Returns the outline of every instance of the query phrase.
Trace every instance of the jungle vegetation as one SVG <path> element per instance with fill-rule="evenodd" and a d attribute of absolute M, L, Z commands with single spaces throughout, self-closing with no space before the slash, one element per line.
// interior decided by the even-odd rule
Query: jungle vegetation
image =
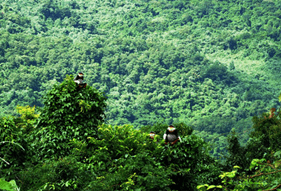
<path fill-rule="evenodd" d="M 222 190 L 243 190 L 276 189 L 280 187 L 281 157 L 280 143 L 281 129 L 281 112 L 277 116 L 264 113 L 261 117 L 253 116 L 254 127 L 246 146 L 241 145 L 238 140 L 238 135 L 232 130 L 227 138 L 227 149 L 229 153 L 224 162 L 216 159 L 210 154 L 211 146 L 201 137 L 195 134 L 193 128 L 182 122 L 174 124 L 183 139 L 174 145 L 164 143 L 162 136 L 169 124 L 157 124 L 144 126 L 137 130 L 131 125 L 114 126 L 104 123 L 106 103 L 106 98 L 103 93 L 92 87 L 88 86 L 78 91 L 72 75 L 67 75 L 62 83 L 53 87 L 44 97 L 44 107 L 40 109 L 40 114 L 35 114 L 35 107 L 25 106 L 17 106 L 16 110 L 21 117 L 14 116 L 2 117 L 0 121 L 1 154 L 0 189 L 9 191 L 22 190 L 107 190 Z M 157 134 L 153 140 L 149 136 L 149 131 L 153 131 Z"/>
<path fill-rule="evenodd" d="M 0 4 L 0 83 L 1 150 L 2 167 L 6 169 L 0 176 L 9 181 L 15 180 L 22 189 L 31 184 L 30 190 L 44 189 L 50 190 L 52 186 L 63 189 L 68 184 L 78 188 L 92 189 L 94 185 L 107 189 L 143 189 L 142 185 L 150 184 L 152 190 L 161 184 L 165 188 L 180 189 L 187 186 L 180 183 L 173 184 L 174 180 L 179 180 L 183 183 L 188 176 L 188 168 L 196 175 L 188 179 L 193 188 L 201 184 L 221 184 L 218 176 L 222 171 L 226 172 L 234 166 L 239 166 L 227 176 L 231 176 L 240 173 L 239 186 L 252 183 L 241 178 L 243 172 L 262 181 L 264 177 L 252 175 L 254 166 L 264 164 L 263 170 L 270 170 L 273 155 L 278 160 L 278 141 L 274 139 L 278 136 L 279 118 L 268 118 L 270 108 L 279 108 L 280 104 L 277 98 L 280 94 L 281 20 L 281 2 L 277 0 L 206 0 L 202 1 L 196 0 L 103 0 L 37 0 L 33 1 L 19 0 L 3 0 Z M 173 123 L 192 130 L 192 134 L 186 133 L 181 147 L 177 145 L 167 154 L 160 145 L 150 148 L 140 146 L 128 147 L 131 139 L 124 142 L 125 149 L 118 152 L 109 144 L 117 144 L 115 139 L 105 143 L 97 136 L 124 138 L 121 134 L 117 136 L 119 128 L 142 144 L 146 134 L 152 129 L 158 130 L 160 137 L 165 125 Z M 185 163 L 179 160 L 187 159 L 171 153 L 175 151 L 180 155 L 191 151 L 187 145 L 192 145 L 194 149 L 203 149 L 205 154 L 194 158 L 209 168 L 200 174 L 201 167 L 192 167 L 199 162 Z M 69 75 L 74 75 L 82 71 L 90 87 L 85 90 L 88 94 L 75 94 L 71 88 Z M 144 174 L 140 175 L 132 166 L 141 167 L 142 156 L 150 164 Z M 269 178 L 273 185 L 261 185 L 274 188 L 278 187 L 278 176 L 273 172 Z M 101 150 L 108 149 L 114 153 L 98 159 L 93 157 L 106 153 Z M 79 113 L 91 111 L 92 106 L 101 109 L 85 116 Z M 168 159 L 176 156 L 178 166 L 172 166 Z M 59 174 L 65 170 L 54 171 L 60 168 L 68 168 L 64 175 Z M 32 171 L 38 171 L 38 177 L 32 177 Z M 104 188 L 104 185 L 120 185 L 117 187 Z M 154 175 L 159 178 L 153 179 L 150 172 L 160 173 Z M 79 176 L 86 178 L 81 182 L 77 182 Z M 39 176 L 49 170 L 49 176 Z M 135 163 L 134 157 L 139 158 L 139 164 Z M 72 142 L 66 139 L 69 132 Z M 61 125 L 64 132 L 56 130 Z M 261 163 L 263 158 L 271 163 Z M 27 177 L 26 183 L 19 177 Z M 89 175 L 97 180 L 86 179 Z M 67 111 L 62 107 L 76 109 Z M 64 83 L 69 83 L 69 87 L 63 87 Z M 107 161 L 112 157 L 118 161 Z M 28 182 L 38 178 L 38 182 Z M 61 97 L 68 94 L 73 97 Z M 279 166 L 275 163 L 276 172 Z M 161 157 L 157 161 L 153 157 Z M 225 186 L 232 181 L 227 180 Z M 64 121 L 58 122 L 64 116 Z M 96 153 L 99 147 L 101 153 Z M 105 173 L 111 168 L 111 173 Z"/>

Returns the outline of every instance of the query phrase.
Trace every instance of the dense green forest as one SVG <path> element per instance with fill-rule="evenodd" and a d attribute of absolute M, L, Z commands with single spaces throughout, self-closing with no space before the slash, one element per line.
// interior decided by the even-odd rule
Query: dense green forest
<path fill-rule="evenodd" d="M 223 161 L 224 165 L 240 165 L 245 169 L 249 168 L 253 154 L 246 159 L 242 157 L 229 160 L 229 156 L 246 156 L 247 151 L 262 145 L 257 156 L 262 158 L 268 148 L 273 148 L 272 143 L 263 140 L 278 135 L 271 132 L 259 140 L 260 134 L 254 132 L 264 132 L 253 122 L 269 114 L 270 108 L 280 108 L 280 103 L 277 98 L 281 91 L 280 79 L 281 59 L 281 2 L 277 0 L 203 0 L 160 0 L 156 1 L 142 0 L 100 0 L 37 0 L 33 1 L 21 0 L 2 0 L 0 6 L 0 113 L 2 129 L 7 122 L 22 127 L 22 122 L 8 121 L 11 116 L 24 118 L 17 108 L 24 106 L 36 106 L 34 121 L 25 118 L 28 127 L 37 124 L 36 129 L 47 127 L 54 131 L 48 121 L 49 115 L 62 115 L 52 110 L 46 112 L 49 103 L 57 103 L 57 99 L 44 103 L 44 96 L 62 86 L 67 75 L 75 75 L 79 72 L 85 73 L 85 80 L 91 88 L 105 98 L 104 113 L 105 118 L 93 121 L 95 127 L 104 124 L 99 128 L 128 126 L 146 133 L 158 126 L 163 128 L 157 132 L 161 134 L 166 124 L 181 124 L 194 130 L 192 135 L 201 137 L 209 144 L 211 157 Z M 26 149 L 27 141 L 33 143 L 48 132 L 28 130 L 14 131 L 25 137 L 30 133 L 35 137 L 22 140 L 16 135 L 11 139 L 11 133 L 1 135 L 0 141 L 14 141 Z M 2 144 L 4 152 L 10 146 L 16 149 L 10 156 L 24 152 L 19 146 L 6 142 Z M 167 177 L 171 178 L 172 171 L 166 174 L 166 182 L 159 182 L 155 185 L 171 185 L 176 176 L 169 181 Z M 68 158 L 66 162 L 81 162 L 80 157 L 86 153 Z M 65 153 L 52 151 L 60 156 L 69 156 L 73 149 L 66 149 Z M 26 168 L 35 168 L 43 172 L 36 159 L 33 167 L 29 164 Z M 45 149 L 51 149 L 43 144 L 39 149 L 43 159 Z M 85 136 L 94 133 L 85 126 Z M 131 171 L 124 171 L 123 177 L 131 177 Z M 91 107 L 82 101 L 75 104 L 80 106 L 85 104 L 85 108 Z M 80 146 L 72 146 L 83 151 L 83 139 Z M 32 149 L 27 154 L 26 161 L 32 154 Z M 46 163 L 48 168 L 53 164 L 51 160 Z M 215 166 L 214 172 L 220 172 L 219 167 Z M 213 163 L 208 159 L 204 159 L 206 164 Z M 130 161 L 136 153 L 130 153 Z M 74 117 L 72 112 L 67 119 Z M 188 139 L 182 142 L 187 145 Z M 271 152 L 278 152 L 278 148 Z M 54 164 L 61 164 L 57 160 Z M 218 183 L 214 180 L 209 183 Z M 4 155 L 8 157 L 9 151 Z M 139 150 L 145 151 L 146 147 Z M 13 179 L 9 174 L 8 179 Z"/>
<path fill-rule="evenodd" d="M 8 191 L 23 190 L 113 190 L 208 190 L 247 190 L 276 189 L 280 187 L 281 157 L 280 143 L 281 129 L 281 111 L 278 116 L 265 114 L 260 117 L 253 117 L 254 124 L 250 139 L 244 147 L 240 145 L 237 134 L 233 130 L 227 138 L 227 149 L 229 153 L 225 162 L 217 160 L 210 155 L 210 144 L 200 137 L 196 135 L 191 127 L 181 122 L 174 124 L 183 138 L 174 145 L 164 143 L 162 136 L 168 125 L 159 123 L 152 126 L 144 126 L 137 130 L 131 125 L 115 126 L 104 124 L 106 103 L 106 98 L 103 93 L 90 86 L 78 90 L 72 75 L 67 76 L 62 83 L 54 86 L 44 97 L 44 105 L 39 114 L 35 114 L 35 107 L 25 106 L 17 106 L 16 110 L 20 117 L 12 116 L 0 118 L 0 132 L 1 144 L 0 151 L 4 156 L 0 158 L 2 162 L 0 168 L 0 190 Z M 149 133 L 152 129 L 156 134 L 153 140 L 149 137 Z M 279 98 L 281 102 L 281 93 Z"/>

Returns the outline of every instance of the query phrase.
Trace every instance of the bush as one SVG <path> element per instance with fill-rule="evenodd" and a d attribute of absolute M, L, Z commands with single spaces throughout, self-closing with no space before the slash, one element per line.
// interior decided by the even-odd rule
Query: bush
<path fill-rule="evenodd" d="M 27 147 L 27 142 L 25 138 L 23 129 L 17 127 L 13 117 L 7 118 L 5 117 L 0 119 L 0 146 L 1 160 L 2 158 L 0 165 L 1 170 L 0 173 L 0 177 L 4 177 L 9 178 L 14 177 L 14 173 L 22 169 L 25 163 L 26 159 L 26 154 L 25 150 Z"/>
<path fill-rule="evenodd" d="M 77 161 L 75 157 L 69 156 L 58 160 L 48 160 L 43 163 L 38 164 L 34 166 L 24 169 L 18 174 L 19 181 L 19 185 L 22 190 L 30 190 L 35 191 L 40 190 L 44 191 L 51 190 L 80 190 L 83 188 L 84 184 L 90 177 L 94 177 L 94 175 L 89 172 L 82 163 Z"/>
<path fill-rule="evenodd" d="M 213 80 L 222 80 L 226 78 L 227 76 L 227 67 L 218 62 L 214 62 L 216 63 L 210 65 L 203 70 L 201 76 L 204 78 L 209 78 Z"/>
<path fill-rule="evenodd" d="M 60 19 L 62 19 L 66 17 L 71 17 L 71 12 L 69 7 L 59 7 L 57 2 L 53 2 L 52 0 L 47 0 L 40 9 L 39 11 L 45 16 L 45 19 L 50 18 L 53 20 Z"/>
<path fill-rule="evenodd" d="M 197 181 L 205 181 L 216 184 L 220 170 L 215 161 L 208 155 L 208 147 L 202 138 L 186 133 L 182 138 L 182 142 L 177 142 L 174 146 L 165 145 L 161 134 L 155 136 L 154 140 L 150 139 L 149 133 L 143 133 L 138 130 L 134 130 L 130 125 L 119 126 L 103 125 L 99 127 L 99 138 L 90 138 L 88 143 L 75 140 L 73 143 L 77 149 L 73 153 L 90 165 L 94 172 L 98 172 L 98 179 L 90 183 L 87 188 L 105 190 L 116 189 L 114 190 L 124 189 L 167 190 L 172 189 L 183 190 L 187 189 L 194 190 Z M 182 133 L 181 127 L 187 127 L 185 124 L 181 123 L 176 125 Z M 167 126 L 158 124 L 166 130 Z"/>
<path fill-rule="evenodd" d="M 38 155 L 41 157 L 47 157 L 47 158 L 55 156 L 62 157 L 68 155 L 71 149 L 69 143 L 69 141 L 74 139 L 86 141 L 88 136 L 97 137 L 97 127 L 103 122 L 105 117 L 104 113 L 106 105 L 105 101 L 106 99 L 102 94 L 95 89 L 89 86 L 78 90 L 72 76 L 67 76 L 65 80 L 59 85 L 55 85 L 53 89 L 48 92 L 45 98 L 44 107 L 41 112 L 36 128 L 36 132 L 34 134 L 36 148 L 38 149 Z"/>

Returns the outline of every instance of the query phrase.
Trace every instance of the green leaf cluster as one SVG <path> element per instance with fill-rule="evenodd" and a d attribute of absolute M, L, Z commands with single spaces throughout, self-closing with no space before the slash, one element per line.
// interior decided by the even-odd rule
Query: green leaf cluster
<path fill-rule="evenodd" d="M 35 140 L 33 145 L 42 152 L 38 152 L 38 157 L 50 157 L 54 155 L 61 157 L 69 154 L 70 150 L 69 142 L 74 139 L 81 140 L 87 140 L 88 135 L 89 136 L 97 137 L 97 127 L 103 123 L 105 116 L 104 112 L 106 107 L 105 98 L 102 93 L 89 86 L 85 88 L 79 89 L 75 82 L 74 83 L 72 75 L 66 77 L 62 83 L 53 87 L 45 96 L 44 108 L 40 112 L 40 117 L 36 125 L 36 131 L 33 136 Z"/>
<path fill-rule="evenodd" d="M 14 191 L 18 189 L 17 185 L 16 184 L 15 180 L 12 180 L 8 182 L 4 180 L 6 179 L 2 178 L 0 180 L 0 188 L 1 190 L 10 191 Z"/>
<path fill-rule="evenodd" d="M 9 178 L 15 176 L 11 173 L 21 170 L 24 165 L 25 161 L 26 162 L 29 151 L 29 147 L 27 137 L 30 135 L 27 130 L 20 126 L 19 127 L 12 116 L 8 118 L 5 117 L 0 119 L 0 143 L 1 161 L 0 165 L 1 169 L 0 176 L 3 177 Z"/>

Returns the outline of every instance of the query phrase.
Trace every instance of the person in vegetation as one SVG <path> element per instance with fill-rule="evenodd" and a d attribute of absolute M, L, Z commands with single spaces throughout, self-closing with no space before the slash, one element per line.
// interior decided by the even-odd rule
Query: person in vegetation
<path fill-rule="evenodd" d="M 151 131 L 150 134 L 150 138 L 153 139 L 154 139 L 155 135 L 156 135 L 154 131 Z"/>
<path fill-rule="evenodd" d="M 84 74 L 80 72 L 81 73 L 77 73 L 79 74 L 74 78 L 74 82 L 77 84 L 78 88 L 78 89 L 85 88 L 87 85 L 87 83 L 83 83 L 83 81 L 84 77 L 83 79 Z"/>
<path fill-rule="evenodd" d="M 165 144 L 171 143 L 173 146 L 178 140 L 181 141 L 181 139 L 179 135 L 178 134 L 178 130 L 172 125 L 168 126 L 168 127 L 163 137 L 164 141 L 165 139 Z"/>
<path fill-rule="evenodd" d="M 275 108 L 271 108 L 270 110 L 271 112 L 270 116 L 268 118 L 269 119 L 273 117 L 274 116 L 274 112 L 277 110 Z M 264 117 L 265 118 L 266 120 L 266 117 Z"/>
<path fill-rule="evenodd" d="M 160 140 L 159 139 L 159 138 L 155 132 L 153 131 L 151 131 L 149 135 L 150 139 L 150 142 L 153 142 L 158 144 Z"/>

